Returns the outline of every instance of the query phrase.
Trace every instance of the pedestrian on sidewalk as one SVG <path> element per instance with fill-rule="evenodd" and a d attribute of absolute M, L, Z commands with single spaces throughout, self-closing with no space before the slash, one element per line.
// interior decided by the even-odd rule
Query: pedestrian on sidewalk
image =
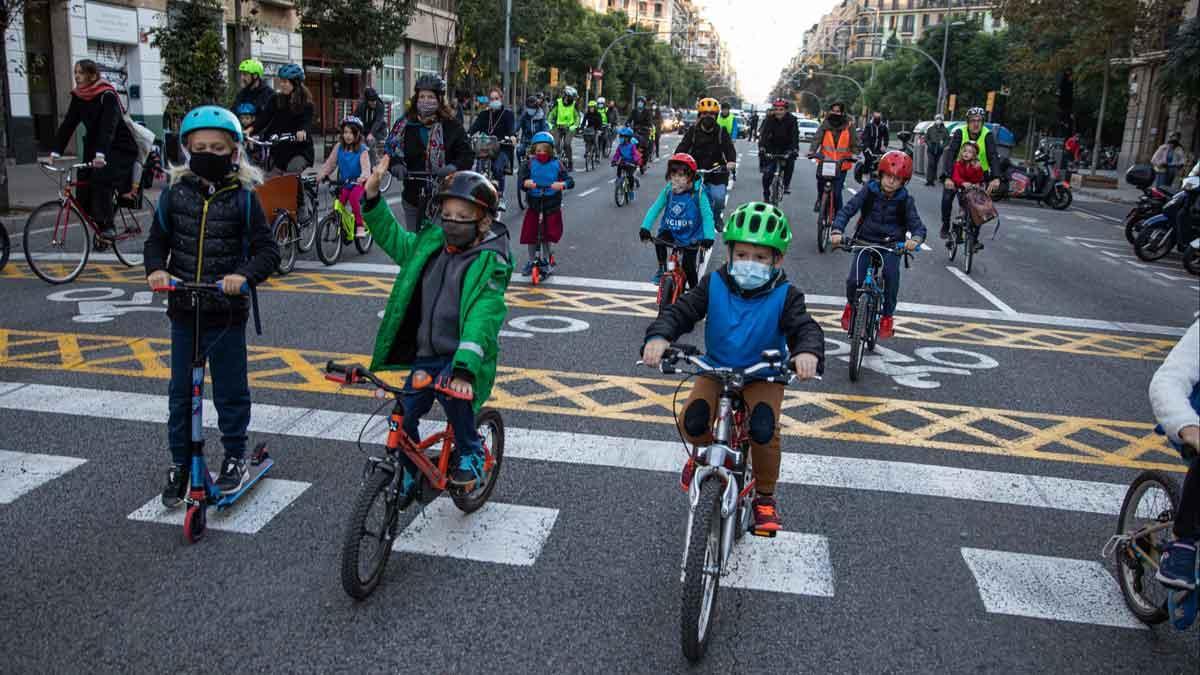
<path fill-rule="evenodd" d="M 1171 133 L 1166 143 L 1162 144 L 1155 152 L 1152 157 L 1151 162 L 1156 174 L 1156 187 L 1169 187 L 1173 184 L 1176 174 L 1185 164 L 1185 154 L 1180 144 L 1181 133 L 1177 131 Z"/>
<path fill-rule="evenodd" d="M 924 138 L 927 150 L 927 167 L 925 173 L 925 185 L 932 186 L 938 174 L 938 169 L 945 146 L 949 138 L 949 133 L 943 122 L 943 116 L 939 114 L 935 116 L 934 123 L 926 129 Z"/>

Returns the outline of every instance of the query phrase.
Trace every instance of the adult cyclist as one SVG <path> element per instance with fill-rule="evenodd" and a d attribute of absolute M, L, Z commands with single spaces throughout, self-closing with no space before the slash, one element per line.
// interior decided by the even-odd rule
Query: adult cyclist
<path fill-rule="evenodd" d="M 643 96 L 639 96 L 636 100 L 634 109 L 631 113 L 627 125 L 633 129 L 636 135 L 639 147 L 645 149 L 642 153 L 642 163 L 640 167 L 640 171 L 644 176 L 646 163 L 650 160 L 651 138 L 654 127 L 654 116 L 652 110 L 647 107 L 647 99 Z"/>
<path fill-rule="evenodd" d="M 831 105 L 810 145 L 808 157 L 839 162 L 837 176 L 833 179 L 832 192 L 836 211 L 840 211 L 843 205 L 844 182 L 846 173 L 853 165 L 854 157 L 858 150 L 856 135 L 850 127 L 850 121 L 845 114 L 845 104 L 839 101 Z M 814 213 L 820 209 L 820 198 L 819 193 L 813 207 Z"/>
<path fill-rule="evenodd" d="M 566 86 L 561 97 L 557 99 L 547 118 L 554 135 L 557 147 L 564 151 L 569 171 L 573 169 L 572 143 L 575 132 L 580 124 L 582 117 L 575 104 L 578 93 L 574 86 Z"/>
<path fill-rule="evenodd" d="M 235 115 L 241 115 L 239 108 L 246 112 L 245 103 L 253 106 L 254 121 L 249 125 L 243 124 L 243 133 L 248 136 L 256 134 L 258 129 L 264 128 L 267 121 L 267 108 L 270 100 L 274 94 L 273 90 L 263 81 L 264 67 L 262 63 L 256 59 L 246 59 L 239 64 L 239 79 L 242 87 L 238 92 L 231 108 Z"/>
<path fill-rule="evenodd" d="M 366 135 L 365 139 L 368 146 L 373 146 L 377 142 L 381 142 L 386 139 L 388 128 L 387 110 L 377 91 L 372 87 L 364 88 L 363 99 L 356 108 L 354 116 L 361 120 Z"/>
<path fill-rule="evenodd" d="M 790 194 L 790 184 L 799 146 L 799 132 L 797 123 L 788 110 L 788 102 L 781 98 L 774 100 L 771 112 L 763 123 L 758 143 L 762 178 L 763 200 L 770 202 L 770 186 L 777 171 L 782 170 L 784 179 L 784 194 Z M 783 161 L 763 159 L 767 155 L 786 155 Z"/>
<path fill-rule="evenodd" d="M 999 176 L 992 169 L 998 171 L 999 163 L 997 145 L 991 137 L 991 131 L 983 124 L 986 112 L 982 107 L 972 107 L 967 112 L 967 123 L 950 135 L 949 143 L 941 163 L 940 178 L 944 184 L 941 206 L 942 225 L 940 235 L 944 240 L 949 238 L 951 213 L 956 196 L 956 187 L 951 177 L 954 165 L 958 160 L 962 145 L 967 141 L 973 142 L 978 148 L 978 158 L 988 184 L 988 191 L 994 193 L 1000 186 Z"/>
<path fill-rule="evenodd" d="M 304 84 L 305 70 L 297 64 L 286 64 L 277 71 L 278 93 L 270 98 L 267 108 L 267 122 L 259 134 L 268 139 L 274 135 L 294 135 L 295 141 L 277 142 L 271 147 L 271 166 L 266 168 L 274 172 L 297 173 L 314 164 L 314 143 L 310 135 L 314 117 L 313 97 Z"/>
<path fill-rule="evenodd" d="M 536 133 L 549 131 L 549 126 L 539 97 L 534 95 L 528 95 L 525 101 L 525 107 L 518 120 L 518 128 L 520 136 L 517 152 L 517 161 L 523 161 L 527 154 L 527 150 L 530 140 Z"/>
<path fill-rule="evenodd" d="M 615 133 L 615 129 L 612 125 L 615 120 L 610 121 L 609 109 L 605 98 L 601 96 L 596 99 L 597 111 L 600 116 L 602 123 L 602 131 L 599 137 L 601 156 L 608 156 L 610 148 L 612 133 Z"/>
<path fill-rule="evenodd" d="M 719 103 L 714 98 L 704 98 L 699 101 L 697 108 L 699 115 L 697 123 L 686 133 L 674 152 L 692 155 L 700 169 L 711 169 L 717 167 L 726 167 L 731 173 L 736 167 L 737 154 L 733 141 L 724 128 L 717 124 L 716 117 L 720 109 Z M 722 225 L 722 212 L 728 187 L 729 173 L 722 172 L 705 176 L 704 181 L 710 198 L 714 221 L 720 229 Z"/>

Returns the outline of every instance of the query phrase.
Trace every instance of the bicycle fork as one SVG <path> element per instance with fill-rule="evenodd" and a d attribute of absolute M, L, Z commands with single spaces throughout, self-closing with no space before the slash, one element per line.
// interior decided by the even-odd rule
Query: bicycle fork
<path fill-rule="evenodd" d="M 711 445 L 696 450 L 697 468 L 690 484 L 688 496 L 689 504 L 688 518 L 685 533 L 685 543 L 680 568 L 682 584 L 686 574 L 686 563 L 696 510 L 699 506 L 701 487 L 705 481 L 714 478 L 722 481 L 721 510 L 720 557 L 716 569 L 704 569 L 706 574 L 720 575 L 729 561 L 735 536 L 734 529 L 737 525 L 737 511 L 739 495 L 737 477 L 725 464 L 730 463 L 740 467 L 742 460 L 742 453 L 731 448 L 726 443 L 731 434 L 732 404 L 728 398 L 722 398 L 720 402 L 715 442 Z"/>

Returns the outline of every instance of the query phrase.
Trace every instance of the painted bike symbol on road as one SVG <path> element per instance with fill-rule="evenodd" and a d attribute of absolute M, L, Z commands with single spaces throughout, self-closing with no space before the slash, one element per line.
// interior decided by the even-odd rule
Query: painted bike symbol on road
<path fill-rule="evenodd" d="M 914 350 L 915 356 L 928 363 L 919 363 L 918 359 L 877 344 L 874 352 L 863 356 L 862 367 L 869 369 L 890 377 L 898 384 L 917 389 L 932 389 L 941 387 L 941 382 L 931 377 L 936 374 L 971 375 L 972 370 L 992 369 L 999 366 L 998 361 L 986 355 L 966 350 L 947 347 L 921 347 Z M 849 344 L 840 340 L 826 338 L 827 344 L 826 358 L 836 357 L 844 362 L 849 362 Z"/>
<path fill-rule="evenodd" d="M 499 333 L 499 337 L 518 338 L 533 338 L 537 333 L 550 334 L 561 334 L 585 331 L 590 328 L 590 324 L 583 320 L 571 317 L 552 315 L 528 315 L 511 319 L 507 325 L 511 328 L 516 330 L 502 329 Z M 377 317 L 382 319 L 386 310 L 379 310 Z"/>
<path fill-rule="evenodd" d="M 159 304 L 154 304 L 154 294 L 150 291 L 140 291 L 133 293 L 130 300 L 118 300 L 126 295 L 124 290 L 110 287 L 90 287 L 64 290 L 49 294 L 46 299 L 53 302 L 78 302 L 77 314 L 71 320 L 81 323 L 99 323 L 110 322 L 121 316 L 134 312 L 144 312 L 165 313 L 165 299 Z"/>

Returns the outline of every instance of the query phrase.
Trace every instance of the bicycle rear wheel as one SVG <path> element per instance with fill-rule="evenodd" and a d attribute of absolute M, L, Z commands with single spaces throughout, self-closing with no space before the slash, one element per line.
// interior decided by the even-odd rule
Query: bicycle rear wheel
<path fill-rule="evenodd" d="M 122 208 L 117 210 L 121 221 L 117 229 L 117 238 L 109 243 L 117 260 L 127 267 L 133 267 L 136 263 L 130 259 L 129 255 L 140 255 L 141 247 L 139 237 L 143 231 L 140 221 L 132 208 Z"/>
<path fill-rule="evenodd" d="M 700 487 L 700 496 L 694 511 L 688 540 L 683 573 L 681 613 L 681 643 L 683 652 L 688 661 L 697 662 L 703 657 L 709 642 L 720 583 L 721 525 L 721 498 L 724 486 L 717 477 L 708 477 Z"/>
<path fill-rule="evenodd" d="M 390 557 L 396 534 L 416 516 L 417 509 L 408 507 L 413 501 L 411 496 L 389 495 L 389 487 L 393 477 L 392 472 L 378 467 L 366 479 L 356 499 L 347 524 L 340 559 L 340 574 L 343 588 L 348 595 L 358 600 L 366 599 L 378 586 Z"/>
<path fill-rule="evenodd" d="M 963 262 L 963 270 L 965 274 L 970 274 L 973 266 L 973 260 L 975 252 L 977 234 L 971 224 L 967 224 L 965 228 L 964 246 L 962 264 Z"/>
<path fill-rule="evenodd" d="M 1167 600 L 1170 591 L 1154 579 L 1163 550 L 1172 538 L 1171 525 L 1179 504 L 1179 490 L 1174 478 L 1162 471 L 1148 470 L 1138 475 L 1129 487 L 1118 515 L 1117 536 L 1129 536 L 1152 526 L 1163 526 L 1132 541 L 1119 544 L 1115 552 L 1115 571 L 1125 602 L 1133 614 L 1141 621 L 1149 625 L 1159 624 L 1168 619 Z M 1131 547 L 1135 543 L 1147 558 L 1139 557 Z"/>
<path fill-rule="evenodd" d="M 343 234 L 339 214 L 335 211 L 331 211 L 322 219 L 317 227 L 317 236 L 315 242 L 318 258 L 326 265 L 334 265 L 339 261 L 343 245 L 342 236 Z"/>
<path fill-rule="evenodd" d="M 457 508 L 464 513 L 473 513 L 485 504 L 494 490 L 503 459 L 505 439 L 503 419 L 499 413 L 493 409 L 483 408 L 476 418 L 476 427 L 484 447 L 491 456 L 491 466 L 480 483 L 476 485 L 474 490 L 468 493 L 451 493 L 451 498 Z"/>
<path fill-rule="evenodd" d="M 852 332 L 850 338 L 850 347 L 849 376 L 851 381 L 857 381 L 860 375 L 864 349 L 868 340 L 868 334 L 873 318 L 873 309 L 869 294 L 861 293 L 857 299 L 853 319 Z"/>
<path fill-rule="evenodd" d="M 277 266 L 277 270 L 280 275 L 285 275 L 294 269 L 295 264 L 298 253 L 298 235 L 295 223 L 287 213 L 280 213 L 276 218 L 272 226 L 272 230 L 280 252 L 280 260 Z"/>
<path fill-rule="evenodd" d="M 22 241 L 26 262 L 38 277 L 51 284 L 60 284 L 72 281 L 80 274 L 86 264 L 92 248 L 92 233 L 86 224 L 83 216 L 73 205 L 51 200 L 39 206 L 30 215 L 25 224 Z"/>

